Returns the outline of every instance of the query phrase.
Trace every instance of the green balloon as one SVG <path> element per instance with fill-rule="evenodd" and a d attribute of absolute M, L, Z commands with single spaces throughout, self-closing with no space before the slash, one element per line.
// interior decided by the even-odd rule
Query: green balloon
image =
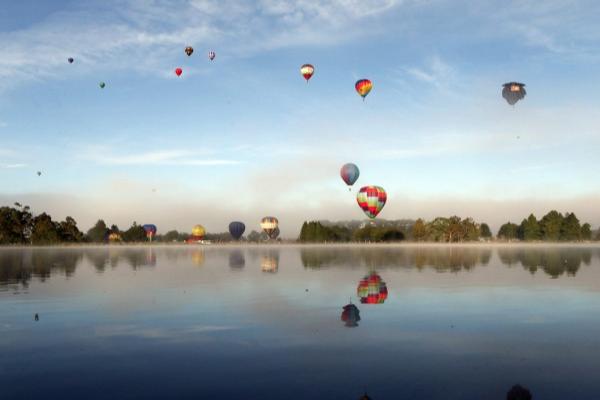
<path fill-rule="evenodd" d="M 104 82 L 100 82 L 99 85 L 101 89 L 102 87 L 102 89 L 106 86 Z"/>

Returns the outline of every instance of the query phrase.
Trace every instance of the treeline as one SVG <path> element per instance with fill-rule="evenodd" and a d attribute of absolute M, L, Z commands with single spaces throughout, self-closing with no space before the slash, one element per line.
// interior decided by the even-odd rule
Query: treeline
<path fill-rule="evenodd" d="M 353 241 L 362 242 L 383 242 L 400 241 L 406 239 L 406 234 L 401 228 L 386 226 L 378 226 L 374 224 L 364 224 L 363 226 L 353 229 L 346 226 L 332 225 L 325 225 L 319 221 L 305 221 L 302 226 L 298 241 L 303 242 L 349 242 Z"/>
<path fill-rule="evenodd" d="M 358 225 L 345 222 L 342 226 L 334 223 L 324 223 L 320 221 L 312 221 L 304 222 L 298 240 L 304 242 L 390 242 L 407 240 L 437 242 L 463 242 L 491 238 L 492 234 L 488 225 L 484 223 L 480 224 L 469 218 L 463 219 L 457 216 L 447 218 L 439 217 L 429 222 L 419 219 L 409 223 L 405 220 L 395 221 L 365 221 Z"/>
<path fill-rule="evenodd" d="M 590 223 L 579 224 L 581 223 L 574 213 L 570 213 L 562 214 L 555 210 L 551 210 L 539 220 L 531 213 L 528 218 L 523 219 L 520 225 L 509 222 L 502 225 L 499 230 L 497 235 L 498 239 L 505 240 L 540 241 L 572 241 L 591 240 L 593 236 Z M 600 239 L 597 234 L 596 239 Z"/>

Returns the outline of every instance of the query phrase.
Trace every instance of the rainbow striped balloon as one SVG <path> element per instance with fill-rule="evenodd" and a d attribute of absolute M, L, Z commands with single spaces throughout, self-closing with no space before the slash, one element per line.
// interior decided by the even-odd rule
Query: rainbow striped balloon
<path fill-rule="evenodd" d="M 383 208 L 387 200 L 387 195 L 385 191 L 382 187 L 376 186 L 366 186 L 361 188 L 357 195 L 357 200 L 358 204 L 368 217 L 372 219 L 376 217 L 380 212 Z"/>
<path fill-rule="evenodd" d="M 355 89 L 360 96 L 364 99 L 369 93 L 371 90 L 373 86 L 372 82 L 368 79 L 360 79 L 362 80 L 358 80 L 355 84 Z"/>

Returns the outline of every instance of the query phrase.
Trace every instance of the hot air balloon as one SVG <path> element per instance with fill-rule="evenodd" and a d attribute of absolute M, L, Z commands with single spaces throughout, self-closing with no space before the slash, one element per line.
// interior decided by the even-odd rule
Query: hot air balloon
<path fill-rule="evenodd" d="M 103 89 L 104 89 L 106 85 L 105 82 L 100 82 L 99 85 L 100 88 Z"/>
<path fill-rule="evenodd" d="M 358 308 L 353 304 L 351 303 L 343 307 L 343 311 L 341 315 L 341 319 L 345 324 L 345 326 L 350 327 L 354 327 L 358 326 L 358 322 L 361 320 L 360 316 L 360 312 Z"/>
<path fill-rule="evenodd" d="M 372 219 L 376 217 L 380 212 L 384 206 L 387 199 L 387 195 L 385 191 L 382 187 L 376 186 L 366 186 L 361 188 L 357 195 L 357 200 L 358 204 L 368 217 Z"/>
<path fill-rule="evenodd" d="M 355 89 L 359 95 L 363 98 L 363 102 L 365 98 L 368 95 L 372 88 L 372 82 L 368 79 L 359 79 L 355 84 Z"/>
<path fill-rule="evenodd" d="M 518 101 L 523 99 L 526 95 L 525 84 L 516 82 L 510 82 L 503 85 L 502 96 L 510 105 L 515 105 Z"/>
<path fill-rule="evenodd" d="M 268 238 L 274 239 L 273 235 L 275 231 L 278 226 L 278 222 L 277 218 L 268 216 L 262 219 L 260 225 L 261 229 L 270 237 Z"/>
<path fill-rule="evenodd" d="M 243 234 L 245 230 L 245 224 L 241 222 L 237 221 L 236 221 L 229 223 L 229 231 L 231 235 L 235 240 L 239 240 Z"/>
<path fill-rule="evenodd" d="M 309 79 L 310 80 L 314 73 L 314 69 L 313 65 L 309 64 L 305 64 L 301 66 L 300 70 L 301 74 L 305 79 L 308 84 Z"/>
<path fill-rule="evenodd" d="M 188 243 L 195 243 L 199 241 L 203 240 L 204 237 L 206 232 L 204 227 L 203 226 L 198 224 L 193 227 L 192 232 L 190 236 L 187 240 Z"/>
<path fill-rule="evenodd" d="M 178 67 L 179 68 L 174 69 L 176 70 L 174 71 L 177 76 L 181 76 L 181 75 L 183 71 L 182 69 Z"/>
<path fill-rule="evenodd" d="M 121 236 L 120 234 L 115 232 L 111 232 L 108 236 L 108 241 L 112 243 L 121 242 Z"/>
<path fill-rule="evenodd" d="M 186 56 L 191 56 L 194 50 L 191 46 L 187 46 L 184 51 L 188 55 Z"/>
<path fill-rule="evenodd" d="M 69 56 L 68 61 L 69 63 L 73 63 L 74 61 L 74 59 L 70 57 Z"/>
<path fill-rule="evenodd" d="M 152 224 L 146 224 L 141 227 L 144 229 L 144 230 L 149 241 L 152 241 L 153 237 L 156 235 L 157 229 L 156 225 Z"/>
<path fill-rule="evenodd" d="M 372 271 L 361 280 L 357 289 L 357 294 L 362 304 L 383 304 L 387 298 L 388 294 L 387 288 L 385 283 L 375 271 Z"/>
<path fill-rule="evenodd" d="M 37 175 L 40 176 L 41 176 L 42 172 L 41 171 L 37 171 Z"/>
<path fill-rule="evenodd" d="M 359 168 L 355 164 L 351 163 L 348 163 L 343 165 L 340 171 L 340 175 L 344 182 L 349 186 L 352 186 L 358 178 L 360 174 Z M 351 188 L 349 187 L 349 191 Z"/>
<path fill-rule="evenodd" d="M 276 227 L 272 234 L 270 235 L 271 239 L 276 239 L 278 238 L 280 234 L 280 230 L 279 227 Z"/>
<path fill-rule="evenodd" d="M 208 57 L 210 61 L 213 61 L 215 59 L 216 55 L 217 54 L 213 51 L 209 51 L 208 53 Z"/>

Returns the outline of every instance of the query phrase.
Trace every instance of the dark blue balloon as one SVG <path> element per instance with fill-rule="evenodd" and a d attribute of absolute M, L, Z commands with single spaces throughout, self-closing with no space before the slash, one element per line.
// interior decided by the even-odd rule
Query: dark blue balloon
<path fill-rule="evenodd" d="M 239 240 L 245 231 L 245 224 L 241 222 L 237 221 L 236 221 L 229 223 L 229 231 L 231 235 L 234 239 Z"/>

